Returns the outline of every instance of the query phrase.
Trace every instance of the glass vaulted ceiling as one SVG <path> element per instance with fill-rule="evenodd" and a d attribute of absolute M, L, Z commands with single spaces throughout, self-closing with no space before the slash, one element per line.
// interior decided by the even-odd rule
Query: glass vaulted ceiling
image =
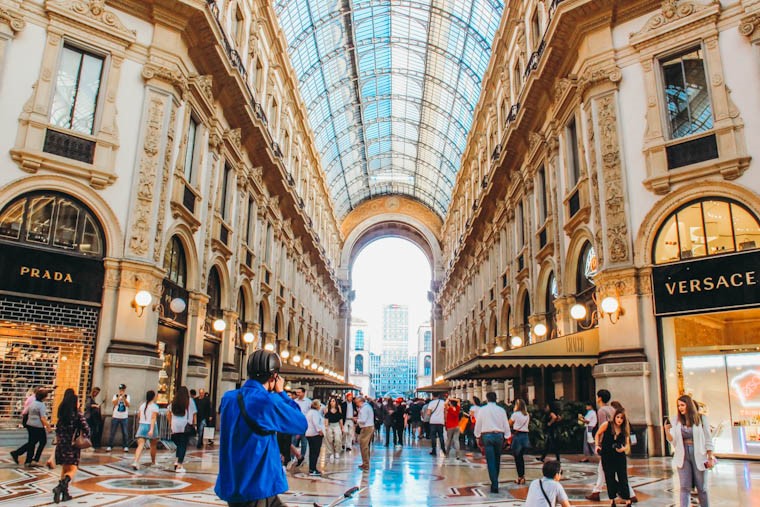
<path fill-rule="evenodd" d="M 300 83 L 300 88 L 338 216 L 342 217 L 363 200 L 385 194 L 406 194 L 418 199 L 442 216 L 446 213 L 490 55 L 491 47 L 504 7 L 502 0 L 276 0 L 275 8 L 288 43 L 289 54 Z"/>

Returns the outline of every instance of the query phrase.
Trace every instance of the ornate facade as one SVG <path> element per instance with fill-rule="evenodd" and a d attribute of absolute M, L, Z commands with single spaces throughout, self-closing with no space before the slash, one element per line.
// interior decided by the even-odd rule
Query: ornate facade
<path fill-rule="evenodd" d="M 645 435 L 649 452 L 662 452 L 659 423 L 680 391 L 688 390 L 688 379 L 676 381 L 687 349 L 671 350 L 668 319 L 654 305 L 658 289 L 652 276 L 657 264 L 754 249 L 760 201 L 756 147 L 749 142 L 758 133 L 753 120 L 760 98 L 751 85 L 760 74 L 757 29 L 758 1 L 574 1 L 508 1 L 452 199 L 441 233 L 444 271 L 436 297 L 445 321 L 437 343 L 436 374 L 445 376 L 460 396 L 480 395 L 487 389 L 496 389 L 508 399 L 522 397 L 542 404 L 553 399 L 593 400 L 594 389 L 607 388 L 626 406 L 637 431 Z M 674 216 L 701 205 L 705 225 L 688 227 L 692 236 L 669 240 L 672 256 L 657 260 L 654 253 Z M 703 232 L 727 217 L 729 204 L 751 215 L 748 227 L 735 225 L 724 231 Z M 610 296 L 623 311 L 604 311 L 601 302 Z M 731 318 L 714 317 L 724 331 Z M 752 263 L 749 252 L 735 261 Z M 732 245 L 715 243 L 733 235 Z M 745 318 L 757 325 L 757 317 L 750 312 Z"/>
<path fill-rule="evenodd" d="M 87 299 L 62 285 L 55 291 L 10 275 L 3 284 L 0 320 L 2 347 L 22 360 L 51 362 L 23 385 L 16 382 L 24 372 L 4 378 L 3 393 L 13 398 L 3 408 L 3 421 L 13 416 L 15 399 L 36 383 L 76 387 L 81 395 L 92 385 L 101 385 L 107 397 L 124 381 L 135 396 L 156 385 L 167 398 L 176 384 L 208 389 L 215 399 L 244 378 L 244 352 L 255 346 L 273 346 L 287 359 L 290 381 L 337 383 L 344 372 L 345 301 L 336 276 L 342 241 L 291 68 L 269 3 L 243 1 L 189 2 L 73 0 L 0 1 L 0 102 L 3 113 L 0 188 L 4 244 L 19 244 L 14 263 L 44 250 L 41 262 L 71 265 L 80 258 L 94 257 L 104 267 L 97 297 Z M 29 310 L 38 300 L 42 306 L 70 305 L 74 314 L 85 312 L 89 320 L 62 327 L 61 310 L 48 309 L 44 318 Z M 71 335 L 73 329 L 87 330 L 65 339 L 75 344 L 66 352 L 50 350 L 40 329 L 51 335 Z M 62 241 L 67 224 L 85 229 L 78 240 Z M 83 249 L 87 237 L 101 238 L 102 250 Z M 75 365 L 65 379 L 57 361 Z M 86 271 L 69 273 L 75 284 Z M 74 208 L 87 223 L 70 218 Z M 146 301 L 135 296 L 143 290 L 150 294 Z"/>

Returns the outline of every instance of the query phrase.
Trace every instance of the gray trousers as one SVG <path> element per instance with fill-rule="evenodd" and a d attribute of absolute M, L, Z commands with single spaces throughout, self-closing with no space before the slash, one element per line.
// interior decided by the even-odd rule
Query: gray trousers
<path fill-rule="evenodd" d="M 685 445 L 685 452 L 683 466 L 677 469 L 680 487 L 680 507 L 689 507 L 690 503 L 690 495 L 692 488 L 696 487 L 698 495 L 699 503 L 701 507 L 708 507 L 709 505 L 705 475 L 706 471 L 702 471 L 698 470 L 695 458 L 693 445 Z"/>
<path fill-rule="evenodd" d="M 460 445 L 459 438 L 459 434 L 460 432 L 458 426 L 450 429 L 446 428 L 445 453 L 448 455 L 453 446 L 456 452 L 455 454 L 456 458 L 459 458 Z"/>

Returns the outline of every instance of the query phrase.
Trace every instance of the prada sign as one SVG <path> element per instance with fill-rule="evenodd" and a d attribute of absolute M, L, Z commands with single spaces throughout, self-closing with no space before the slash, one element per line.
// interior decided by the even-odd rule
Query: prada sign
<path fill-rule="evenodd" d="M 81 301 L 101 303 L 104 269 L 103 260 L 68 255 L 51 251 L 34 249 L 16 245 L 3 243 L 0 247 L 0 290 L 18 293 Z"/>
<path fill-rule="evenodd" d="M 760 250 L 722 256 L 653 267 L 653 288 L 656 315 L 666 315 L 739 308 L 760 305 Z"/>

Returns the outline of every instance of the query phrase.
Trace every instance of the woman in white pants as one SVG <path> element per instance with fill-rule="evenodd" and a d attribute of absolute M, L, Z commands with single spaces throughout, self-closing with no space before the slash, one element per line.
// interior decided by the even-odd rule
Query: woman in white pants
<path fill-rule="evenodd" d="M 680 507 L 686 507 L 690 506 L 690 495 L 692 488 L 696 488 L 700 507 L 705 507 L 709 505 L 705 472 L 714 466 L 713 449 L 713 444 L 708 422 L 704 416 L 700 416 L 697 410 L 696 405 L 690 396 L 684 395 L 677 399 L 678 417 L 674 427 L 667 418 L 664 424 L 665 437 L 674 447 L 673 464 L 678 473 L 680 488 Z"/>
<path fill-rule="evenodd" d="M 335 398 L 330 398 L 325 413 L 326 441 L 327 445 L 327 455 L 330 462 L 339 459 L 339 455 L 342 445 L 343 423 L 342 419 L 343 417 L 341 407 Z"/>

